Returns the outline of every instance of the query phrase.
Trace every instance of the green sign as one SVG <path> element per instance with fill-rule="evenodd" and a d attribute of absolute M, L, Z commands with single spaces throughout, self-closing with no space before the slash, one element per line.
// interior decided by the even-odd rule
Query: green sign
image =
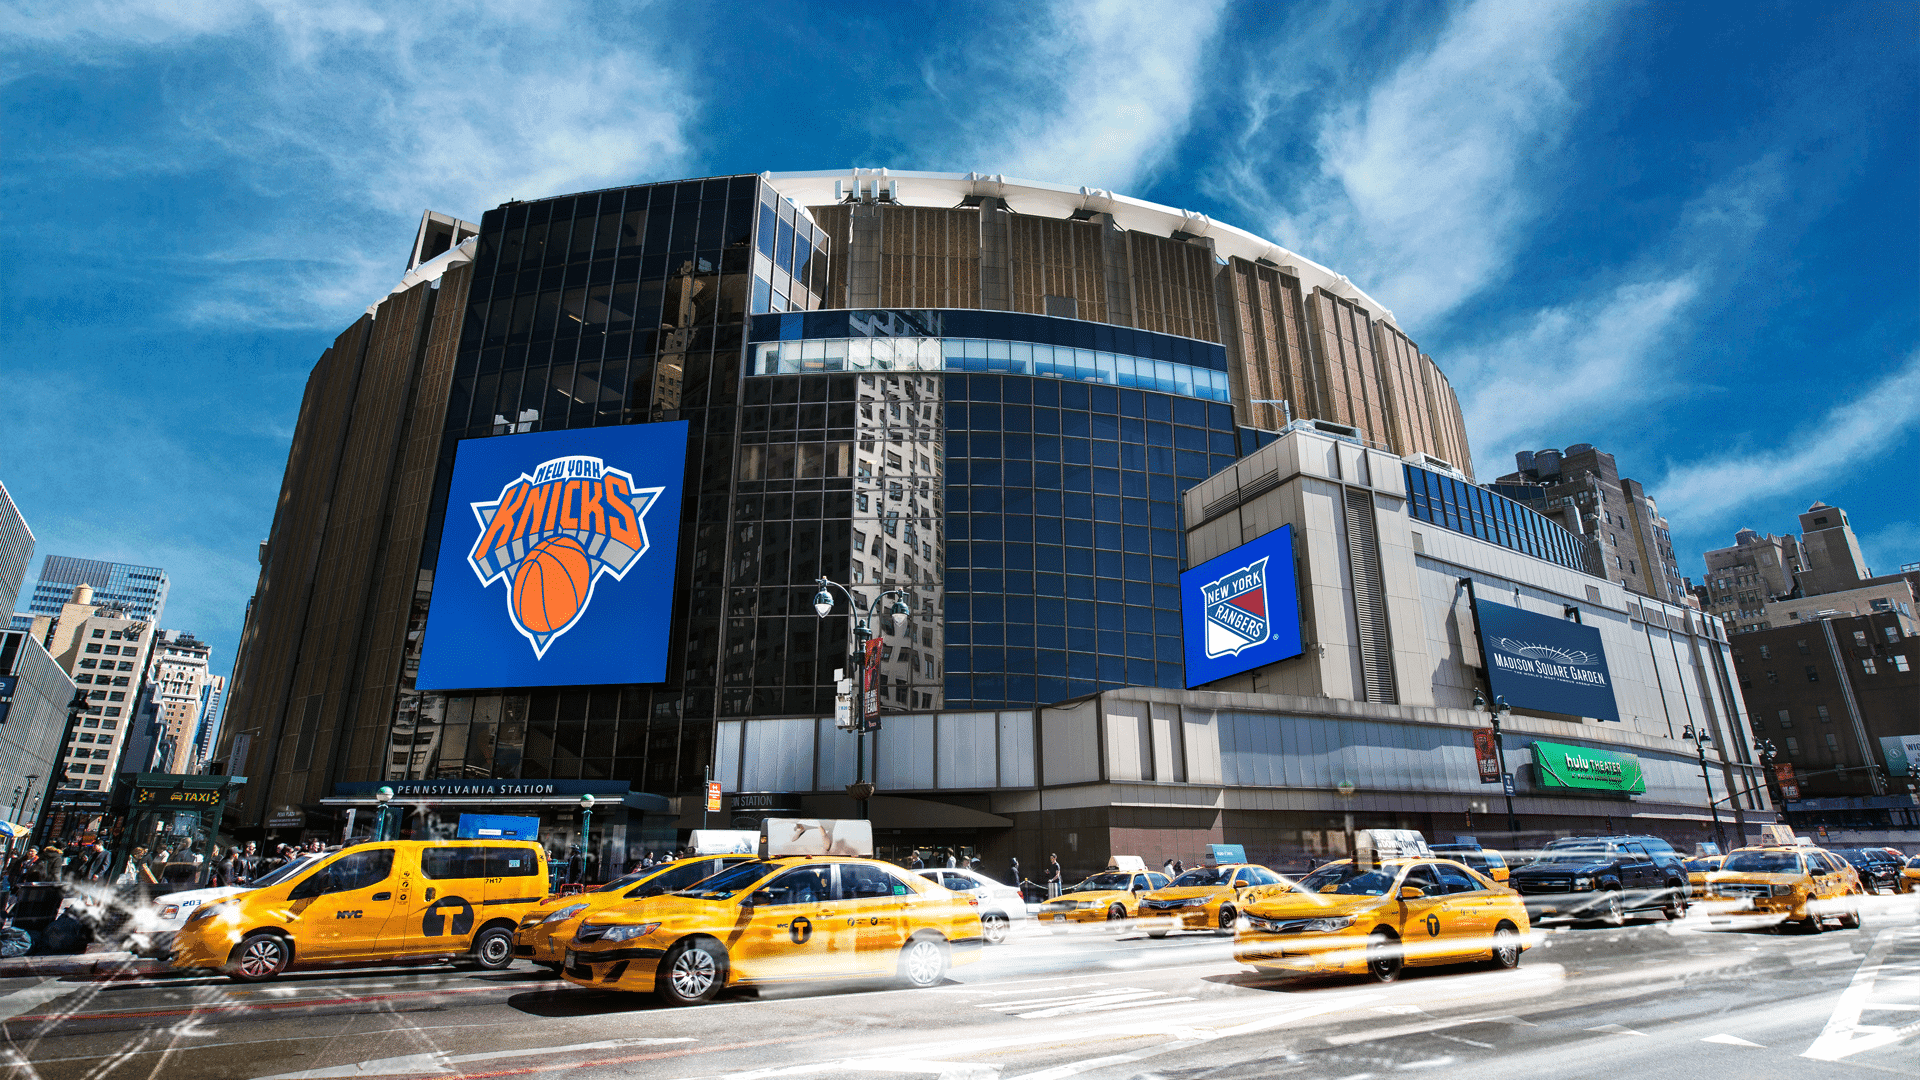
<path fill-rule="evenodd" d="M 1881 745 L 1888 775 L 1894 777 L 1907 777 L 1920 778 L 1920 734 L 1879 738 Z"/>
<path fill-rule="evenodd" d="M 1644 795 L 1646 787 L 1640 764 L 1636 756 L 1537 740 L 1533 745 L 1535 767 L 1538 780 L 1542 787 L 1581 789 Z"/>

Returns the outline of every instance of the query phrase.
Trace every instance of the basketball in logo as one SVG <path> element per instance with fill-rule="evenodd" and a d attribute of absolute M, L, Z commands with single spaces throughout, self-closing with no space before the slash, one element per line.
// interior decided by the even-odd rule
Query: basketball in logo
<path fill-rule="evenodd" d="M 512 584 L 512 603 L 522 625 L 535 634 L 550 634 L 566 626 L 573 619 L 587 599 L 593 574 L 586 550 L 571 535 L 550 536 L 536 544 L 517 568 Z"/>

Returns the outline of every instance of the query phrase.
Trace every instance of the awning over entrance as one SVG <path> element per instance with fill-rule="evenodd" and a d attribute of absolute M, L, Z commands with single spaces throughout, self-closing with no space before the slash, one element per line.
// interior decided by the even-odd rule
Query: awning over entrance
<path fill-rule="evenodd" d="M 518 806 L 579 807 L 582 794 L 594 795 L 598 811 L 620 806 L 648 815 L 670 814 L 672 802 L 664 796 L 629 790 L 625 781 L 502 780 L 444 780 L 344 783 L 335 785 L 334 793 L 319 800 L 323 806 L 377 807 L 377 792 L 382 785 L 393 788 L 392 802 L 404 804 L 428 803 L 447 808 Z"/>

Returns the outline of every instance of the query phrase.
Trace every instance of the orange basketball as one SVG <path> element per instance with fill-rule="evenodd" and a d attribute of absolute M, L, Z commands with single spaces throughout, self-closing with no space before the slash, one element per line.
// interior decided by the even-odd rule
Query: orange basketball
<path fill-rule="evenodd" d="M 539 542 L 517 568 L 512 587 L 512 601 L 519 620 L 526 629 L 538 634 L 550 633 L 564 626 L 573 619 L 586 599 L 592 571 L 585 550 L 578 541 L 569 536 L 554 536 Z"/>

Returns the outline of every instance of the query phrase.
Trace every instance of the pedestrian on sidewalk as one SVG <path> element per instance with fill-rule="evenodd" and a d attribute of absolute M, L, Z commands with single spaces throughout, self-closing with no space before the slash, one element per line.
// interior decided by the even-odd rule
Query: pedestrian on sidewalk
<path fill-rule="evenodd" d="M 1010 858 L 1010 875 L 1009 879 L 1010 883 L 1018 887 L 1021 881 L 1021 876 L 1019 862 L 1016 855 Z"/>
<path fill-rule="evenodd" d="M 87 861 L 85 867 L 85 880 L 90 883 L 106 883 L 111 870 L 111 854 L 97 841 L 87 850 Z"/>
<path fill-rule="evenodd" d="M 1055 852 L 1049 855 L 1049 864 L 1046 880 L 1049 898 L 1058 897 L 1062 887 L 1062 870 Z"/>

